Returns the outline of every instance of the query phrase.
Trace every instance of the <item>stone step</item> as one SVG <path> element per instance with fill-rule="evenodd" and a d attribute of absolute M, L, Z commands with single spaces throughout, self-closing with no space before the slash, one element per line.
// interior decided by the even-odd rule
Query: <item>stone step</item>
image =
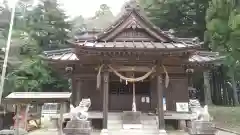
<path fill-rule="evenodd" d="M 141 118 L 143 120 L 156 120 L 156 116 L 154 116 L 142 115 Z"/>
<path fill-rule="evenodd" d="M 108 120 L 108 124 L 122 124 L 122 120 Z"/>
<path fill-rule="evenodd" d="M 108 120 L 108 129 L 122 129 L 122 120 L 114 120 L 110 119 L 112 120 Z"/>
<path fill-rule="evenodd" d="M 158 129 L 158 126 L 156 125 L 143 125 L 143 129 L 149 130 Z"/>
<path fill-rule="evenodd" d="M 158 130 L 152 130 L 138 129 L 131 129 L 127 130 L 125 129 L 123 130 L 109 130 L 109 135 L 158 135 L 158 133 L 159 135 Z"/>
<path fill-rule="evenodd" d="M 122 129 L 122 125 L 108 125 L 108 129 L 116 130 L 115 129 L 117 130 Z"/>
<path fill-rule="evenodd" d="M 109 114 L 108 117 L 109 120 L 122 120 L 122 114 Z"/>
<path fill-rule="evenodd" d="M 141 121 L 143 125 L 156 125 L 157 123 L 157 121 L 155 120 L 143 120 Z"/>

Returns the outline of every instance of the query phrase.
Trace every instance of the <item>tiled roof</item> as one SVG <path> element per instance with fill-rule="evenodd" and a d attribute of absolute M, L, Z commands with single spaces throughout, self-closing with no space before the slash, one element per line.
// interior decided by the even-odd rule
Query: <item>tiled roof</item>
<path fill-rule="evenodd" d="M 48 51 L 43 52 L 43 53 L 47 59 L 58 60 L 68 60 L 72 61 L 70 60 L 76 61 L 74 60 L 79 60 L 77 56 L 74 52 L 73 49 L 69 48 L 71 49 L 62 49 L 58 50 Z"/>
<path fill-rule="evenodd" d="M 4 102 L 9 103 L 15 103 L 13 104 L 20 103 L 18 104 L 25 103 L 23 104 L 30 103 L 43 103 L 50 102 L 48 103 L 58 102 L 62 102 L 69 101 L 70 98 L 72 93 L 68 92 L 14 92 L 10 94 L 4 99 Z"/>
<path fill-rule="evenodd" d="M 171 42 L 173 43 L 149 42 L 83 42 L 81 43 L 76 43 L 78 46 L 88 48 L 107 48 L 112 49 L 110 48 L 123 49 L 121 48 L 125 49 L 125 48 L 129 49 L 133 48 L 132 49 L 136 48 L 137 49 L 163 49 L 161 50 L 170 49 L 175 49 L 192 48 L 197 48 L 201 46 L 199 44 L 189 43 L 181 42 L 177 43 Z"/>
<path fill-rule="evenodd" d="M 201 51 L 197 51 L 199 52 L 195 52 L 197 53 L 193 55 L 189 58 L 189 62 L 210 62 L 214 61 L 221 60 L 226 57 L 222 56 L 220 56 L 219 53 L 213 52 Z"/>
<path fill-rule="evenodd" d="M 46 58 L 47 58 L 51 60 L 61 60 L 66 61 L 79 60 L 79 59 L 72 49 L 65 49 L 65 51 L 63 50 L 50 51 L 44 52 Z M 189 62 L 191 63 L 192 62 L 198 63 L 211 62 L 223 59 L 225 57 L 223 56 L 219 56 L 219 54 L 214 52 L 199 51 L 197 52 L 189 58 Z"/>

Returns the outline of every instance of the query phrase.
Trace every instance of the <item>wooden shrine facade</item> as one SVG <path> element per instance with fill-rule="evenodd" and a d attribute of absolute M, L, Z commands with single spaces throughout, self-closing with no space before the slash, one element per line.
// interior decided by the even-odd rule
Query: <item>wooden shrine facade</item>
<path fill-rule="evenodd" d="M 78 104 L 81 98 L 90 97 L 92 102 L 91 109 L 97 111 L 103 111 L 103 129 L 107 129 L 108 111 L 131 111 L 133 108 L 133 102 L 135 102 L 136 110 L 144 112 L 155 111 L 157 107 L 159 122 L 159 129 L 164 131 L 164 97 L 166 100 L 166 111 L 176 111 L 176 103 L 181 102 L 189 103 L 188 86 L 188 71 L 192 71 L 201 72 L 206 71 L 222 59 L 217 53 L 200 51 L 201 47 L 200 43 L 197 38 L 178 38 L 174 36 L 169 32 L 163 31 L 150 22 L 138 6 L 130 4 L 126 6 L 125 11 L 112 25 L 102 31 L 87 33 L 87 32 L 68 42 L 73 48 L 44 52 L 47 59 L 55 69 L 72 79 L 72 100 L 74 104 Z"/>

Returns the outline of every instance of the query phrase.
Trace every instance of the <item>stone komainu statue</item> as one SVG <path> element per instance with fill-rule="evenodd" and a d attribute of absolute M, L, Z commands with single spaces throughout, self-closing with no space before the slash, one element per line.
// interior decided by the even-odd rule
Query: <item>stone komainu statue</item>
<path fill-rule="evenodd" d="M 87 120 L 88 118 L 88 112 L 87 112 L 90 106 L 91 106 L 91 102 L 90 98 L 85 98 L 87 99 L 82 99 L 82 100 L 77 107 L 74 108 L 72 105 L 70 113 L 71 115 L 71 120 Z"/>
<path fill-rule="evenodd" d="M 211 119 L 210 115 L 208 111 L 208 106 L 206 105 L 203 107 L 202 108 L 198 100 L 190 100 L 189 104 L 190 106 L 190 110 L 193 111 L 191 112 L 196 114 L 196 119 L 194 120 L 207 121 L 211 121 Z"/>

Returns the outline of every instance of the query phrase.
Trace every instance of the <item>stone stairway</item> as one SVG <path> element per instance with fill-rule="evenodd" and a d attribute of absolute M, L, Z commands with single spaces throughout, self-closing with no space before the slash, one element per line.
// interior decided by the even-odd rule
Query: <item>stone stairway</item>
<path fill-rule="evenodd" d="M 157 119 L 156 121 L 156 116 L 149 116 L 145 114 L 144 113 L 141 117 L 143 126 L 143 131 L 144 135 L 146 134 L 147 135 L 155 135 L 159 134 L 158 130 Z"/>
<path fill-rule="evenodd" d="M 109 116 L 108 123 L 108 125 L 109 135 L 158 135 L 158 128 L 156 118 L 155 116 L 150 116 L 143 114 L 141 116 L 142 129 L 123 129 L 122 126 L 122 119 L 121 115 L 117 116 Z"/>
<path fill-rule="evenodd" d="M 108 115 L 108 129 L 112 131 L 113 129 L 113 131 L 122 129 L 122 116 L 118 114 L 119 115 L 110 114 L 112 115 Z"/>

